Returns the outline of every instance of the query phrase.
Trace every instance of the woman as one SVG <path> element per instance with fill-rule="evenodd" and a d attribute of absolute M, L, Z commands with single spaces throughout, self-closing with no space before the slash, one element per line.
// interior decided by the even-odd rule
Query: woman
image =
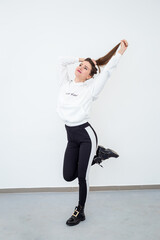
<path fill-rule="evenodd" d="M 68 141 L 64 156 L 63 171 L 63 176 L 66 181 L 72 181 L 78 177 L 79 189 L 79 201 L 77 206 L 76 206 L 72 215 L 66 222 L 67 225 L 72 226 L 77 224 L 81 221 L 85 220 L 84 208 L 89 190 L 88 178 L 90 166 L 112 156 L 116 157 L 120 156 L 112 150 L 103 148 L 103 146 L 98 146 L 98 140 L 96 132 L 88 121 L 92 102 L 96 100 L 110 76 L 112 72 L 116 67 L 121 57 L 129 45 L 126 40 L 121 40 L 121 42 L 114 47 L 108 54 L 96 60 L 90 58 L 66 57 L 59 57 L 59 67 L 60 89 L 58 98 L 56 111 L 65 124 L 65 128 L 67 133 L 67 137 Z M 70 79 L 67 69 L 67 65 L 80 62 L 82 62 L 75 68 L 75 76 L 74 80 Z M 97 74 L 98 68 L 100 73 L 97 79 L 94 79 L 94 74 Z M 106 65 L 101 73 L 99 66 L 103 66 Z M 117 50 L 120 45 L 120 48 L 117 52 Z"/>

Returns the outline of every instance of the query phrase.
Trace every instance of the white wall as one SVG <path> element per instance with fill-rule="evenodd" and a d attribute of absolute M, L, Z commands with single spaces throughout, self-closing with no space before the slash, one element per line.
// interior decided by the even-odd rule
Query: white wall
<path fill-rule="evenodd" d="M 0 188 L 51 187 L 78 186 L 78 181 L 66 182 L 62 177 L 63 156 L 67 142 L 66 131 L 63 123 L 56 112 L 56 102 L 58 94 L 57 59 L 59 55 L 98 58 L 103 56 L 124 38 L 128 41 L 129 47 L 122 57 L 115 72 L 105 86 L 98 100 L 93 103 L 90 122 L 98 135 L 99 144 L 113 149 L 119 153 L 120 157 L 103 163 L 104 168 L 94 164 L 90 172 L 90 186 L 160 184 L 160 150 L 159 146 L 160 138 L 160 110 L 159 106 L 160 96 L 159 60 L 160 52 L 159 48 L 160 36 L 159 23 L 160 19 L 159 14 L 160 2 L 155 0 L 130 1 L 124 0 L 101 0 L 97 1 L 85 0 L 77 1 L 73 0 L 65 1 L 60 0 L 22 1 L 0 1 L 0 6 Z M 76 64 L 71 67 L 74 71 Z"/>

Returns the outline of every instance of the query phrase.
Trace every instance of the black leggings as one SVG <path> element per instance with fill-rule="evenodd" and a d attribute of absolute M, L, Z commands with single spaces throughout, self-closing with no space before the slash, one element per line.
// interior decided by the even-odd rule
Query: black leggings
<path fill-rule="evenodd" d="M 64 156 L 63 172 L 63 176 L 66 181 L 72 181 L 78 177 L 79 191 L 79 200 L 78 204 L 85 206 L 86 199 L 89 191 L 89 184 L 88 180 L 90 167 L 94 164 L 92 162 L 98 146 L 98 140 L 97 135 L 95 131 L 88 121 L 86 123 L 76 126 L 71 126 L 65 125 L 67 136 L 68 141 Z"/>

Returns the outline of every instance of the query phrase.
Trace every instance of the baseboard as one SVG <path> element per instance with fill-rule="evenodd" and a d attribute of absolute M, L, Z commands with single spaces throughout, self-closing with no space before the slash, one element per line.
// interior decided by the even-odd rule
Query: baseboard
<path fill-rule="evenodd" d="M 75 192 L 79 190 L 79 187 L 45 187 L 43 188 L 14 188 L 0 189 L 0 193 L 17 193 L 38 192 Z M 123 190 L 136 190 L 153 189 L 160 189 L 160 185 L 158 184 L 156 185 L 136 185 L 118 186 L 90 186 L 89 189 L 91 191 L 102 191 Z"/>

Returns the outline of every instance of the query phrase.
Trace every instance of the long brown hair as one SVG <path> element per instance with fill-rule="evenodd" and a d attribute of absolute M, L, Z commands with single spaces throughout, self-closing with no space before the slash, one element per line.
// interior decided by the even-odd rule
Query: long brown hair
<path fill-rule="evenodd" d="M 100 70 L 100 66 L 103 66 L 107 64 L 112 57 L 114 55 L 115 55 L 116 52 L 121 43 L 121 42 L 119 43 L 109 52 L 104 56 L 95 60 L 99 70 L 99 74 L 101 72 Z M 86 58 L 85 61 L 87 61 L 91 64 L 92 68 L 90 74 L 91 78 L 92 76 L 93 78 L 94 74 L 97 74 L 97 69 L 94 63 L 91 58 Z"/>

